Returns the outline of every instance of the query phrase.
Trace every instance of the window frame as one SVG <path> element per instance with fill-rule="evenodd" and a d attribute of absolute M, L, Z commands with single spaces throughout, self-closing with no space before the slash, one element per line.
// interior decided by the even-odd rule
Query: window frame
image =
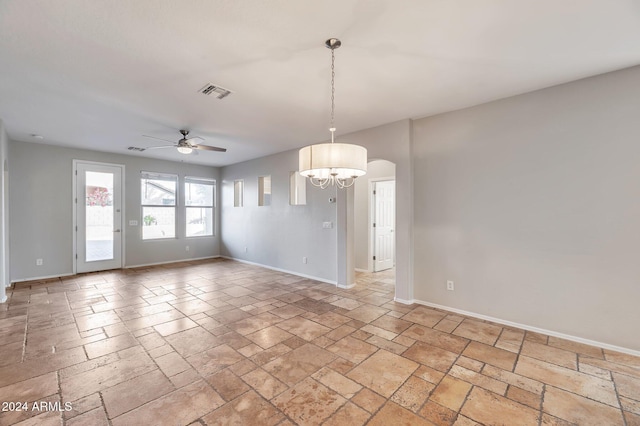
<path fill-rule="evenodd" d="M 185 238 L 199 238 L 216 237 L 216 207 L 217 185 L 215 178 L 209 178 L 194 176 L 185 176 L 183 181 L 184 197 L 184 232 Z M 211 234 L 201 235 L 188 235 L 187 227 L 188 227 L 187 219 L 188 217 L 187 212 L 189 208 L 211 209 L 212 220 L 211 229 Z M 204 185 L 210 185 L 212 188 L 212 205 L 188 205 L 187 197 L 188 195 L 187 184 L 192 183 Z"/>
<path fill-rule="evenodd" d="M 179 177 L 177 174 L 142 171 L 140 173 L 140 211 L 141 227 L 140 236 L 142 241 L 148 241 L 167 240 L 178 239 L 177 229 L 179 197 Z M 145 237 L 144 233 L 145 219 L 145 208 L 160 208 L 173 209 L 173 236 L 165 237 Z M 175 188 L 173 204 L 171 205 L 157 204 L 150 204 L 144 203 L 145 197 L 143 191 L 144 180 L 175 181 Z"/>

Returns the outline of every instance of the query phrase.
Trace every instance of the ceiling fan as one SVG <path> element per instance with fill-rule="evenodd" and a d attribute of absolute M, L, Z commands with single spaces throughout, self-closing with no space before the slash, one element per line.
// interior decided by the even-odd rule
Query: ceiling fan
<path fill-rule="evenodd" d="M 142 135 L 145 137 L 171 143 L 171 145 L 165 145 L 142 148 L 132 146 L 127 149 L 140 152 L 151 149 L 170 148 L 177 148 L 178 152 L 185 154 L 189 154 L 196 150 L 227 152 L 226 148 L 216 147 L 193 143 L 197 140 L 203 140 L 203 138 L 197 136 L 189 138 L 189 130 L 179 130 L 183 137 L 176 143 L 172 141 L 147 135 Z"/>

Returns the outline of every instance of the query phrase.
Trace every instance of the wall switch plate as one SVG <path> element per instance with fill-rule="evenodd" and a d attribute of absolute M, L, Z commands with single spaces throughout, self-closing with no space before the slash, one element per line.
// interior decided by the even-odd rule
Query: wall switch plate
<path fill-rule="evenodd" d="M 333 223 L 331 222 L 323 222 L 322 226 L 324 230 L 325 229 L 329 229 L 333 228 Z"/>
<path fill-rule="evenodd" d="M 43 259 L 36 259 L 36 266 L 42 266 L 43 264 Z"/>
<path fill-rule="evenodd" d="M 303 257 L 302 259 L 302 263 L 305 264 L 309 263 L 308 262 L 308 258 L 307 257 Z"/>
<path fill-rule="evenodd" d="M 447 290 L 452 291 L 454 291 L 454 282 L 449 280 L 447 282 Z"/>
<path fill-rule="evenodd" d="M 190 247 L 188 245 L 185 247 L 185 249 L 188 253 L 190 249 Z"/>
<path fill-rule="evenodd" d="M 129 220 L 129 226 L 138 226 L 138 221 L 136 220 Z"/>

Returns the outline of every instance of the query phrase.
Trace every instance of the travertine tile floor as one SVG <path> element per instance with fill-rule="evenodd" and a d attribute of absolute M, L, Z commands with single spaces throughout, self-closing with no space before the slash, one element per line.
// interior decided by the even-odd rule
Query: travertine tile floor
<path fill-rule="evenodd" d="M 393 302 L 393 275 L 383 274 L 360 274 L 357 287 L 349 290 L 223 259 L 82 275 L 47 281 L 16 284 L 8 303 L 0 306 L 0 401 L 6 411 L 0 412 L 0 424 L 41 425 L 205 425 L 224 424 L 247 425 L 477 425 L 640 425 L 640 358 L 625 355 L 415 305 L 409 306 Z"/>

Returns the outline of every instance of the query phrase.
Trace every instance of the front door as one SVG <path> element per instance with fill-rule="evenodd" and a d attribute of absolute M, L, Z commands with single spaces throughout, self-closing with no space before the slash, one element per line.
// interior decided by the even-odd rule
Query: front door
<path fill-rule="evenodd" d="M 75 228 L 76 240 L 76 272 L 80 273 L 120 268 L 122 267 L 122 182 L 123 166 L 110 164 L 74 161 L 75 175 L 76 196 L 74 200 L 76 212 L 76 224 Z"/>
<path fill-rule="evenodd" d="M 374 182 L 374 198 L 373 202 L 374 212 L 373 216 L 374 220 L 373 226 L 374 256 L 374 264 L 373 268 L 374 272 L 385 270 L 393 267 L 395 259 L 395 236 L 394 232 L 395 224 L 395 180 L 381 181 Z"/>

